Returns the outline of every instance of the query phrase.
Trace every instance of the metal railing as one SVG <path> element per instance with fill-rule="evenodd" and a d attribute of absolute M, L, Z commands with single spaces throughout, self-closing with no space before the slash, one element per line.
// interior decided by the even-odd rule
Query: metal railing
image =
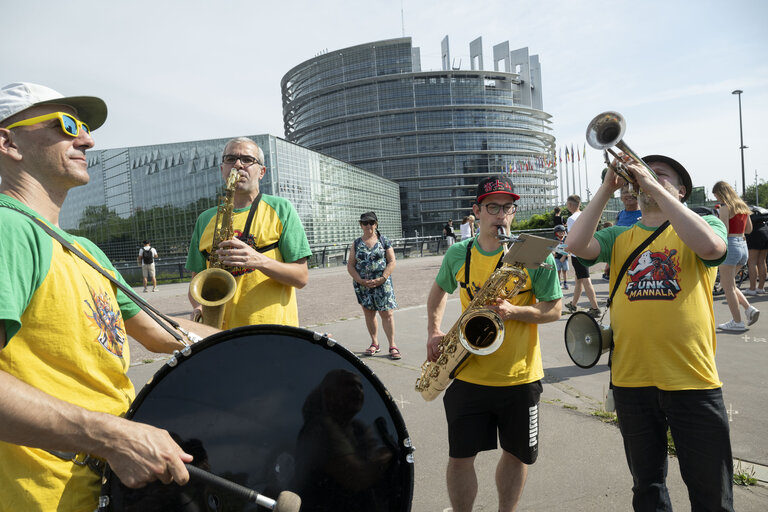
<path fill-rule="evenodd" d="M 402 258 L 430 256 L 444 254 L 448 247 L 445 237 L 438 235 L 434 236 L 405 237 L 391 240 L 396 256 Z M 351 243 L 329 244 L 314 246 L 308 263 L 310 268 L 320 268 L 347 265 Z M 185 267 L 186 257 L 174 257 L 155 260 L 156 280 L 160 283 L 184 281 L 191 279 L 192 275 Z M 115 267 L 128 283 L 135 286 L 141 284 L 142 280 L 141 266 L 134 262 L 115 263 Z M 552 228 L 544 228 L 521 231 L 513 231 L 512 234 L 531 233 L 550 238 Z"/>

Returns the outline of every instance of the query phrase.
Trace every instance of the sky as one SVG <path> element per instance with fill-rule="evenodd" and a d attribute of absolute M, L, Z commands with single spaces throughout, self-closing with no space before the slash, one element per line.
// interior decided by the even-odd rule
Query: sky
<path fill-rule="evenodd" d="M 479 2 L 452 0 L 295 0 L 290 2 L 231 0 L 134 0 L 127 2 L 72 0 L 32 0 L 3 6 L 5 52 L 0 70 L 0 85 L 23 80 L 47 85 L 66 95 L 96 95 L 106 100 L 110 111 L 106 124 L 93 134 L 99 149 L 200 140 L 267 133 L 284 138 L 280 81 L 287 70 L 321 53 L 374 41 L 409 36 L 421 51 L 422 71 L 441 69 L 440 41 L 448 35 L 453 65 L 469 70 L 469 42 L 482 36 L 485 69 L 493 69 L 492 46 L 509 40 L 510 49 L 526 47 L 541 60 L 544 111 L 552 115 L 551 128 L 558 145 L 584 149 L 586 127 L 593 117 L 606 110 L 619 111 L 628 122 L 624 140 L 637 154 L 663 153 L 679 160 L 693 176 L 694 186 L 705 186 L 709 198 L 715 181 L 725 180 L 742 193 L 738 97 L 731 92 L 741 89 L 746 185 L 768 180 L 768 2 L 761 0 L 527 0 L 486 0 Z M 585 199 L 596 191 L 603 166 L 602 152 L 586 147 L 586 167 L 581 161 L 581 186 L 576 189 Z"/>

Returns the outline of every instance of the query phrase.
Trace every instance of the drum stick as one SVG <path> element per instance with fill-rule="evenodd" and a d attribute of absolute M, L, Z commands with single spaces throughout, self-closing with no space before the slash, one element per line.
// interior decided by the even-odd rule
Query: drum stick
<path fill-rule="evenodd" d="M 300 497 L 294 493 L 288 491 L 284 491 L 279 494 L 276 501 L 260 494 L 253 490 L 187 463 L 185 465 L 191 477 L 230 493 L 267 508 L 276 512 L 299 512 L 301 501 Z"/>

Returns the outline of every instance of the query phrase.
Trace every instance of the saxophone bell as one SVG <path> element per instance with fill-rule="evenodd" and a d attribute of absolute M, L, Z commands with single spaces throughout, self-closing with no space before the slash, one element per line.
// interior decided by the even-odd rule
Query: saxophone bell
<path fill-rule="evenodd" d="M 233 166 L 226 181 L 224 197 L 218 207 L 214 228 L 211 251 L 208 258 L 209 267 L 199 273 L 190 281 L 189 294 L 192 299 L 202 306 L 202 314 L 196 316 L 194 320 L 219 329 L 223 328 L 224 314 L 225 308 L 235 295 L 237 284 L 235 277 L 224 267 L 219 260 L 216 250 L 221 241 L 231 239 L 234 234 L 233 225 L 234 194 L 239 178 L 239 172 Z"/>

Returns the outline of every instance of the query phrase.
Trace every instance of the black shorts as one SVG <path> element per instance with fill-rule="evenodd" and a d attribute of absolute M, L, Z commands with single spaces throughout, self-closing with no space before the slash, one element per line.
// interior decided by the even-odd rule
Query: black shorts
<path fill-rule="evenodd" d="M 443 400 L 448 424 L 449 442 L 449 456 L 455 458 L 473 457 L 480 451 L 493 450 L 497 448 L 497 436 L 502 449 L 512 454 L 526 464 L 532 464 L 536 461 L 538 453 L 539 411 L 538 405 L 543 386 L 540 381 L 515 386 L 499 387 L 483 386 L 455 380 L 445 392 Z"/>
<path fill-rule="evenodd" d="M 580 279 L 589 278 L 590 276 L 588 267 L 584 266 L 578 259 L 577 257 L 573 256 L 571 258 L 574 271 L 575 271 L 576 279 Z"/>

